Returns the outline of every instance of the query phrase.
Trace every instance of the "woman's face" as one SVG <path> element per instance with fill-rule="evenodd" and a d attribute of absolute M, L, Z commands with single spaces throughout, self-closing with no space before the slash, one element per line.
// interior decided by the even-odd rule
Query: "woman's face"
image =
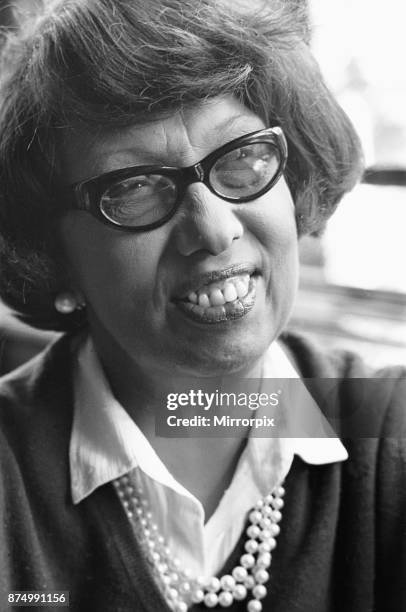
<path fill-rule="evenodd" d="M 162 227 L 143 233 L 120 231 L 102 223 L 86 212 L 73 210 L 65 215 L 61 223 L 61 233 L 73 287 L 82 293 L 87 304 L 89 322 L 95 340 L 107 360 L 119 354 L 142 370 L 204 375 L 247 372 L 258 362 L 271 342 L 282 330 L 290 313 L 297 285 L 298 256 L 294 207 L 288 187 L 282 177 L 269 192 L 248 204 L 227 203 L 212 193 L 201 182 L 191 185 L 175 215 Z M 161 120 L 128 128 L 86 134 L 72 131 L 65 137 L 62 155 L 62 166 L 66 182 L 71 183 L 126 166 L 152 164 L 183 167 L 195 164 L 217 148 L 238 137 L 266 127 L 259 117 L 230 96 L 216 98 Z M 206 316 L 204 306 L 200 311 L 184 303 L 205 293 L 212 304 L 219 292 L 230 300 L 234 290 L 239 294 L 244 308 L 228 306 L 226 317 Z M 210 283 L 212 273 L 217 281 Z"/>

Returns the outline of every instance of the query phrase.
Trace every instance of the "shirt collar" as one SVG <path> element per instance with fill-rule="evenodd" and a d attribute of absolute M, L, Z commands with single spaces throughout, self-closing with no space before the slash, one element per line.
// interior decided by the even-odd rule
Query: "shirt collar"
<path fill-rule="evenodd" d="M 181 494 L 190 497 L 190 493 L 176 481 L 164 465 L 146 438 L 125 410 L 114 397 L 104 374 L 91 339 L 89 337 L 80 350 L 74 381 L 75 406 L 69 454 L 72 498 L 74 503 L 79 503 L 97 488 L 125 474 L 135 467 L 139 467 L 151 477 Z M 257 486 L 265 495 L 268 491 L 271 474 L 275 469 L 275 460 L 285 464 L 282 470 L 287 473 L 294 453 L 307 463 L 319 465 L 345 460 L 348 456 L 342 442 L 334 434 L 316 404 L 305 390 L 307 409 L 311 411 L 320 427 L 317 437 L 312 433 L 313 437 L 286 438 L 280 439 L 250 437 L 244 452 L 252 467 L 252 472 L 258 481 Z M 264 378 L 298 379 L 299 375 L 278 342 L 273 342 L 267 353 L 263 373 Z"/>

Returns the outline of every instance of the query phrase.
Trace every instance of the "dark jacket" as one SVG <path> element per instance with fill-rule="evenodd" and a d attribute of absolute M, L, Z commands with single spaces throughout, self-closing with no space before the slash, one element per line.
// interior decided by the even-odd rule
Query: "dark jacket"
<path fill-rule="evenodd" d="M 404 372 L 399 369 L 382 372 L 373 393 L 366 394 L 355 385 L 342 386 L 341 379 L 373 375 L 356 358 L 347 354 L 324 355 L 303 338 L 285 335 L 284 340 L 296 361 L 313 395 L 325 412 L 330 412 L 332 396 L 326 397 L 319 385 L 321 378 L 336 379 L 333 403 L 333 420 L 340 431 L 342 413 L 352 415 L 364 407 L 375 437 L 349 437 L 343 441 L 350 455 L 347 462 L 319 466 L 307 465 L 296 457 L 286 481 L 286 497 L 278 545 L 272 556 L 267 598 L 262 602 L 265 612 L 406 612 L 406 429 Z M 105 612 L 168 611 L 156 587 L 111 484 L 101 487 L 76 507 L 71 502 L 68 454 L 72 419 L 72 360 L 74 339 L 66 336 L 29 363 L 2 380 L 0 390 L 0 611 L 8 610 L 7 593 L 18 590 L 49 590 L 70 591 L 70 610 Z M 236 565 L 243 550 L 243 537 L 225 565 L 222 575 Z M 245 610 L 247 601 L 233 604 L 232 610 Z M 193 610 L 206 609 L 196 605 Z"/>

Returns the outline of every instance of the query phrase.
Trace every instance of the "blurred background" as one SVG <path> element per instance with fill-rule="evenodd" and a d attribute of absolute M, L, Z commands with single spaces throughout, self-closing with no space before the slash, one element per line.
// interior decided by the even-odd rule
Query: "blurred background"
<path fill-rule="evenodd" d="M 384 4 L 377 0 L 293 0 L 306 3 L 313 25 L 313 49 L 328 83 L 358 130 L 364 146 L 366 170 L 363 182 L 344 199 L 322 238 L 305 237 L 301 243 L 301 277 L 299 294 L 290 327 L 312 336 L 327 347 L 339 347 L 357 351 L 373 366 L 406 362 L 406 176 L 406 71 L 402 63 L 406 55 L 406 2 L 402 0 L 387 0 Z M 56 335 L 29 329 L 14 319 L 0 303 L 0 373 L 6 372 L 35 354 Z M 0 25 L 11 28 L 15 22 L 14 9 L 33 12 L 40 0 L 0 0 Z"/>
<path fill-rule="evenodd" d="M 406 72 L 403 65 L 406 54 L 406 3 L 402 0 L 388 0 L 384 3 L 373 0 L 307 0 L 313 26 L 313 49 L 328 84 L 353 122 L 362 140 L 367 170 L 362 183 L 345 198 L 330 221 L 325 235 L 320 239 L 305 238 L 301 246 L 302 265 L 300 294 L 292 321 L 292 327 L 310 332 L 326 345 L 344 347 L 361 353 L 368 362 L 376 366 L 392 363 L 406 363 L 406 190 Z"/>

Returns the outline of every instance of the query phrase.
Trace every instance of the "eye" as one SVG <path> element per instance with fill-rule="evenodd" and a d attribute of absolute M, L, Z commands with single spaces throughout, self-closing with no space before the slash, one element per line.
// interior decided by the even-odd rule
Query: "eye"
<path fill-rule="evenodd" d="M 233 198 L 246 197 L 260 191 L 274 179 L 280 167 L 280 159 L 279 150 L 271 143 L 253 143 L 230 151 L 217 160 L 210 173 L 210 181 L 213 188 L 221 195 Z"/>
<path fill-rule="evenodd" d="M 142 199 L 153 193 L 157 182 L 153 177 L 132 177 L 118 182 L 112 185 L 103 195 L 104 198 L 109 198 L 113 200 L 124 200 L 136 202 L 138 199 Z"/>
<path fill-rule="evenodd" d="M 242 147 L 237 149 L 233 150 L 218 160 L 222 162 L 223 163 L 229 163 L 233 161 L 238 161 L 238 160 L 246 158 L 249 154 L 247 150 L 248 147 Z"/>
<path fill-rule="evenodd" d="M 108 187 L 102 195 L 100 201 L 100 210 L 107 219 L 119 225 L 136 227 L 153 223 L 164 217 L 172 208 L 176 200 L 176 187 L 170 178 L 162 175 L 139 175 L 117 181 Z"/>

